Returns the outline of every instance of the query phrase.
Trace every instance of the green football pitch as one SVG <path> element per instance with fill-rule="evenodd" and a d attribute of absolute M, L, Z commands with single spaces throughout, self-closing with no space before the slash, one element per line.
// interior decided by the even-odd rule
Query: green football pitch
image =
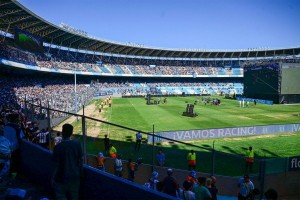
<path fill-rule="evenodd" d="M 249 107 L 239 107 L 239 102 L 235 100 L 220 98 L 221 102 L 219 106 L 208 104 L 204 105 L 199 97 L 200 102 L 194 107 L 194 112 L 199 115 L 196 117 L 190 117 L 182 116 L 182 114 L 186 109 L 186 104 L 194 104 L 196 97 L 168 97 L 166 104 L 152 105 L 146 105 L 146 102 L 144 98 L 119 98 L 113 100 L 113 106 L 107 109 L 105 116 L 105 119 L 113 123 L 118 124 L 147 132 L 152 131 L 153 126 L 154 124 L 155 131 L 190 130 L 195 129 L 205 129 L 214 128 L 233 127 L 259 125 L 299 123 L 300 119 L 298 115 L 300 112 L 300 105 L 272 105 L 258 104 L 255 106 L 251 102 Z M 219 98 L 217 95 L 215 98 Z"/>
<path fill-rule="evenodd" d="M 216 96 L 211 98 L 220 98 L 221 102 L 220 106 L 202 103 L 199 96 L 199 103 L 195 105 L 194 112 L 199 115 L 195 117 L 182 116 L 187 104 L 194 104 L 197 97 L 168 97 L 166 104 L 150 105 L 146 105 L 146 101 L 143 97 L 137 98 L 113 98 L 113 102 L 111 107 L 105 106 L 101 113 L 97 112 L 100 106 L 101 98 L 90 103 L 94 105 L 96 112 L 91 117 L 97 118 L 100 116 L 101 120 L 133 129 L 148 133 L 166 131 L 203 129 L 246 126 L 296 123 L 300 123 L 300 105 L 273 105 L 257 104 L 255 107 L 252 102 L 248 107 L 239 107 L 239 102 L 235 100 L 227 99 L 223 97 Z M 134 152 L 135 131 L 126 129 L 103 123 L 96 123 L 91 120 L 87 120 L 86 124 L 88 133 L 92 129 L 97 131 L 97 137 L 89 137 L 88 140 L 87 150 L 89 154 L 96 154 L 104 149 L 102 138 L 107 134 L 115 146 L 125 159 L 130 157 L 134 159 L 142 157 L 144 163 L 152 164 L 152 151 L 156 153 L 159 148 L 162 148 L 166 155 L 166 166 L 177 168 L 186 169 L 186 163 L 185 158 L 189 150 L 194 149 L 199 157 L 199 171 L 210 172 L 211 168 L 212 153 L 204 148 L 212 149 L 213 145 L 217 151 L 223 152 L 229 154 L 216 154 L 216 173 L 227 175 L 243 174 L 243 159 L 242 157 L 249 146 L 253 146 L 257 158 L 270 157 L 280 158 L 299 155 L 300 149 L 300 133 L 288 133 L 258 136 L 247 136 L 232 138 L 211 139 L 190 141 L 184 141 L 188 145 L 174 142 L 164 143 L 157 143 L 154 147 L 150 144 L 146 143 L 146 134 L 143 135 L 143 143 L 140 152 Z M 81 123 L 73 123 L 76 128 L 80 133 Z M 257 173 L 259 165 L 254 167 Z M 188 144 L 194 145 L 198 147 L 189 146 Z"/>

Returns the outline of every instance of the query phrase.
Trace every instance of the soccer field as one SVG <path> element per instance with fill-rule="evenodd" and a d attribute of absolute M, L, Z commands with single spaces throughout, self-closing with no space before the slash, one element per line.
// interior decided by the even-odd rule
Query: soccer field
<path fill-rule="evenodd" d="M 101 100 L 96 100 L 91 103 L 94 107 L 95 111 L 91 117 L 99 116 L 104 121 L 119 125 L 133 129 L 151 133 L 154 127 L 154 132 L 176 130 L 207 129 L 212 128 L 231 127 L 274 124 L 299 123 L 300 119 L 298 115 L 300 109 L 300 105 L 270 105 L 258 104 L 255 106 L 251 102 L 249 107 L 240 108 L 238 101 L 217 97 L 221 99 L 221 105 L 217 106 L 209 104 L 206 105 L 201 102 L 195 105 L 195 112 L 199 114 L 196 118 L 183 116 L 181 115 L 186 109 L 186 103 L 195 103 L 196 97 L 168 97 L 168 104 L 150 105 L 146 105 L 146 100 L 143 98 L 113 98 L 112 107 L 105 106 L 101 113 L 98 112 Z M 185 156 L 190 149 L 195 149 L 201 161 L 198 170 L 205 172 L 209 172 L 212 158 L 211 152 L 201 148 L 206 148 L 211 149 L 214 143 L 215 149 L 221 152 L 225 152 L 231 154 L 226 156 L 222 154 L 216 155 L 217 169 L 217 173 L 230 175 L 242 173 L 243 167 L 243 156 L 248 146 L 253 146 L 257 158 L 268 157 L 285 157 L 298 155 L 300 150 L 299 147 L 300 137 L 299 133 L 287 133 L 283 134 L 246 136 L 233 138 L 226 138 L 188 141 L 188 143 L 198 146 L 194 148 L 188 145 L 176 143 L 155 144 L 155 154 L 159 148 L 163 149 L 167 156 L 166 165 L 170 167 L 186 169 Z M 102 123 L 96 123 L 87 119 L 87 132 L 96 131 L 96 136 L 88 139 L 87 152 L 94 155 L 104 149 L 102 138 L 108 134 L 113 144 L 125 158 L 130 157 L 134 160 L 141 156 L 145 163 L 152 164 L 152 145 L 146 144 L 145 140 L 147 136 L 143 135 L 144 140 L 140 152 L 134 152 L 135 132 L 130 130 Z M 73 123 L 77 130 L 74 132 L 80 132 L 80 120 L 79 123 Z M 256 173 L 259 166 L 255 165 Z M 240 163 L 237 166 L 233 163 Z"/>
<path fill-rule="evenodd" d="M 195 103 L 196 97 L 168 97 L 167 104 L 151 105 L 146 105 L 146 100 L 143 98 L 119 98 L 113 99 L 113 107 L 106 109 L 105 118 L 107 121 L 147 132 L 151 132 L 154 124 L 155 132 L 162 131 L 184 130 L 203 129 L 216 128 L 233 127 L 259 125 L 280 124 L 299 123 L 300 119 L 298 115 L 300 112 L 300 105 L 272 105 L 258 104 L 255 106 L 251 102 L 249 107 L 239 107 L 239 103 L 238 101 L 215 96 L 215 98 L 221 98 L 221 103 L 219 106 L 201 103 L 201 96 L 200 101 L 194 108 L 194 112 L 199 115 L 196 117 L 181 116 L 186 109 L 186 105 Z"/>

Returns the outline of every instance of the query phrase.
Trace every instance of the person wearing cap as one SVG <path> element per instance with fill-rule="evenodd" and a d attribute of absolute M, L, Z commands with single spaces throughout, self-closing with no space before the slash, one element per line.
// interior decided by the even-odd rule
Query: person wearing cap
<path fill-rule="evenodd" d="M 68 194 L 72 200 L 79 199 L 79 192 L 80 180 L 82 176 L 83 166 L 83 154 L 80 142 L 75 140 L 71 140 L 70 138 L 73 133 L 73 126 L 70 124 L 64 124 L 62 127 L 62 133 L 63 141 L 56 145 L 53 150 L 52 159 L 54 163 L 54 171 L 52 177 L 52 185 L 54 189 L 55 193 L 56 199 L 67 199 Z"/>
<path fill-rule="evenodd" d="M 97 166 L 97 168 L 102 171 L 105 171 L 105 167 L 104 162 L 105 162 L 105 158 L 102 152 L 99 152 L 97 156 L 96 154 Z"/>
<path fill-rule="evenodd" d="M 254 152 L 252 148 L 252 146 L 250 146 L 246 152 L 245 167 L 245 173 L 247 173 L 249 167 L 250 172 L 252 172 L 252 168 L 254 161 Z"/>
<path fill-rule="evenodd" d="M 168 169 L 167 172 L 167 176 L 164 178 L 163 183 L 162 191 L 167 194 L 172 196 L 177 197 L 177 193 L 179 193 L 179 185 L 177 181 L 173 175 L 173 169 Z"/>
<path fill-rule="evenodd" d="M 198 182 L 196 176 L 197 175 L 195 170 L 192 170 L 189 174 L 187 178 L 187 181 L 190 181 L 192 185 L 192 188 L 196 187 L 198 184 Z"/>
<path fill-rule="evenodd" d="M 254 189 L 254 185 L 250 179 L 249 175 L 245 174 L 247 175 L 244 175 L 244 177 L 240 178 L 238 184 L 238 200 L 246 200 L 251 198 L 252 192 Z"/>
<path fill-rule="evenodd" d="M 188 168 L 188 170 L 195 170 L 196 164 L 196 152 L 195 154 L 194 150 L 190 150 L 190 151 L 187 156 Z"/>
<path fill-rule="evenodd" d="M 154 190 L 158 190 L 157 187 L 157 185 L 159 181 L 158 179 L 159 173 L 155 171 L 153 171 L 151 175 L 151 177 L 145 185 L 146 187 Z"/>

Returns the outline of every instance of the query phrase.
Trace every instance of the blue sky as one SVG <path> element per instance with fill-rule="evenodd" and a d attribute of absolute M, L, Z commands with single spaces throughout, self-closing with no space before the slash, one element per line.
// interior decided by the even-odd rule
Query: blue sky
<path fill-rule="evenodd" d="M 236 49 L 259 48 L 283 48 L 300 46 L 300 0 L 42 0 L 19 0 L 23 5 L 46 20 L 58 25 L 62 22 L 69 25 L 85 31 L 89 34 L 106 40 L 120 42 L 124 43 L 129 42 L 152 47 L 171 48 L 206 49 Z"/>

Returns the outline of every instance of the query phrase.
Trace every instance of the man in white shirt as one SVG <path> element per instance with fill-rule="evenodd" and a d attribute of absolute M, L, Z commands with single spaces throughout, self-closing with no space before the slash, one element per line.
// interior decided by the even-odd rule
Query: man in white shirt
<path fill-rule="evenodd" d="M 136 136 L 135 151 L 139 151 L 140 149 L 141 142 L 142 138 L 142 135 L 139 131 L 138 133 L 137 131 Z"/>

